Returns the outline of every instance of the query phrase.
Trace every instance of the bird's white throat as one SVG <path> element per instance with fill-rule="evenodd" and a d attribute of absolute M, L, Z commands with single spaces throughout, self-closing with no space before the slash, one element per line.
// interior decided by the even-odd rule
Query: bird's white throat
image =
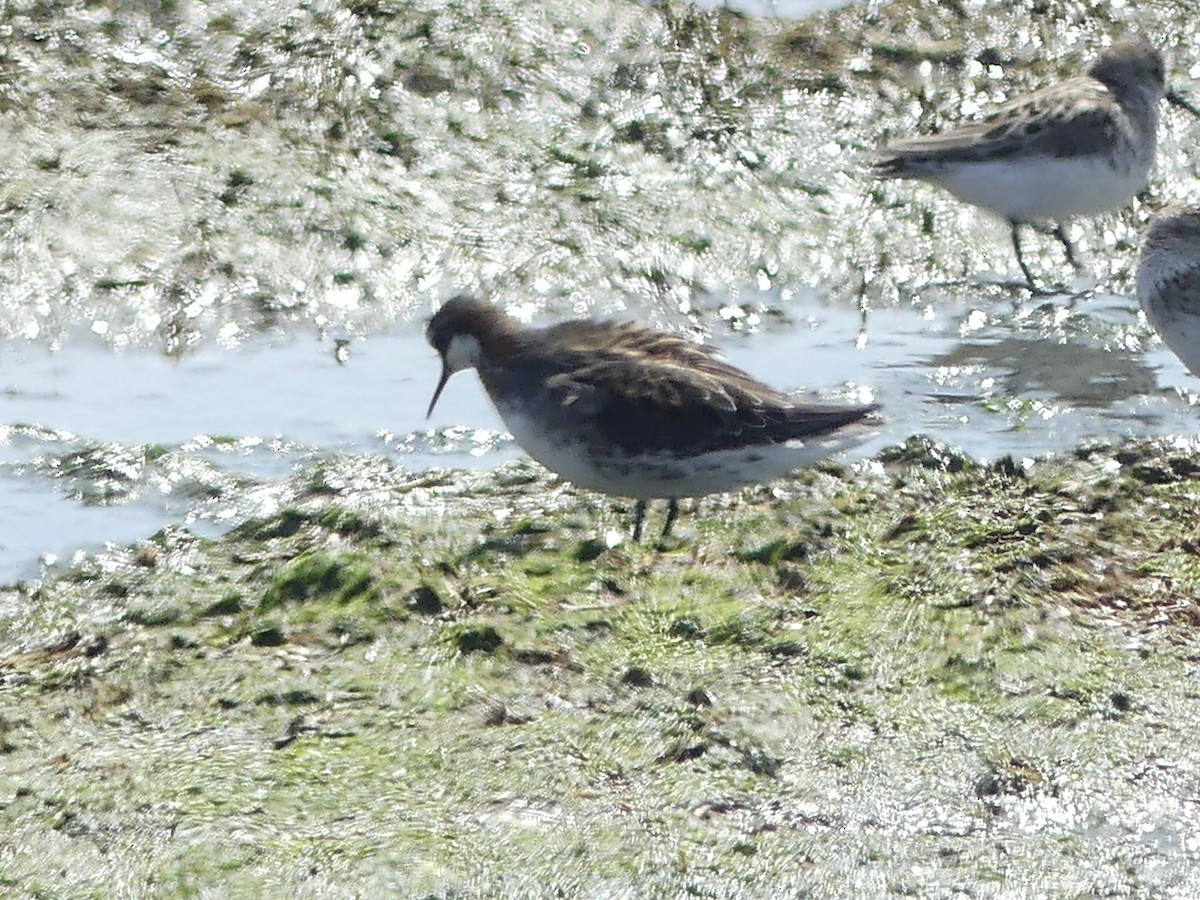
<path fill-rule="evenodd" d="M 480 365 L 482 358 L 482 348 L 479 342 L 474 336 L 466 334 L 456 334 L 450 341 L 447 347 L 444 358 L 445 364 L 453 373 L 467 369 L 476 368 Z"/>

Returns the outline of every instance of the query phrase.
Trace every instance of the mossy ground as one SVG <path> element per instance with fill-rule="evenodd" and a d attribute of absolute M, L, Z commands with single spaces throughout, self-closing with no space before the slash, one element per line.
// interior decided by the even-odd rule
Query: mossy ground
<path fill-rule="evenodd" d="M 670 896 L 947 894 L 968 887 L 977 895 L 1187 891 L 1198 854 L 1185 806 L 1200 772 L 1194 703 L 1197 473 L 1188 447 L 1143 444 L 1093 448 L 1025 470 L 1008 460 L 984 467 L 919 438 L 856 474 L 831 468 L 731 497 L 707 499 L 668 541 L 618 541 L 628 513 L 620 504 L 556 488 L 527 463 L 510 464 L 491 487 L 453 488 L 415 518 L 343 507 L 336 496 L 244 526 L 218 542 L 165 533 L 39 588 L 5 592 L 6 622 L 20 625 L 3 658 L 4 883 L 31 894 L 97 896 L 117 891 L 362 894 L 393 889 L 436 896 L 562 894 Z M 485 525 L 488 510 L 508 510 L 504 524 Z"/>

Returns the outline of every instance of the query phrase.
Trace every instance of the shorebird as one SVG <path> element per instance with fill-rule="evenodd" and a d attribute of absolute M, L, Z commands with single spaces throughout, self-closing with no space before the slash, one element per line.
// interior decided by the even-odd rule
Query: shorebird
<path fill-rule="evenodd" d="M 1148 320 L 1168 346 L 1194 375 L 1200 376 L 1200 208 L 1176 206 L 1163 211 L 1150 222 L 1143 235 L 1136 280 L 1137 298 Z"/>
<path fill-rule="evenodd" d="M 977 121 L 939 134 L 898 141 L 885 147 L 871 168 L 876 177 L 922 180 L 943 187 L 960 200 L 990 211 L 1008 222 L 1018 265 L 1032 290 L 1036 283 L 1022 253 L 1018 226 L 1056 224 L 1050 232 L 1064 245 L 1070 265 L 1079 268 L 1077 255 L 1063 228 L 1063 221 L 1075 216 L 1091 215 L 1123 207 L 1146 186 L 1155 155 L 1159 100 L 1165 99 L 1199 117 L 1200 111 L 1166 86 L 1163 59 L 1158 50 L 1142 37 L 1123 37 L 1100 55 L 1083 76 L 1072 77 L 999 106 Z"/>
<path fill-rule="evenodd" d="M 665 498 L 670 502 L 662 536 L 668 536 L 678 514 L 678 498 L 700 496 L 778 477 L 863 439 L 877 405 L 818 405 L 773 389 L 718 358 L 714 350 L 675 334 L 632 323 L 589 320 L 569 321 L 539 329 L 527 329 L 486 301 L 463 295 L 445 302 L 428 324 L 426 336 L 441 358 L 443 368 L 426 416 L 430 416 L 449 377 L 460 370 L 475 368 L 488 395 L 518 444 L 536 461 L 576 485 L 608 494 L 635 498 L 633 540 L 640 540 L 648 500 Z"/>

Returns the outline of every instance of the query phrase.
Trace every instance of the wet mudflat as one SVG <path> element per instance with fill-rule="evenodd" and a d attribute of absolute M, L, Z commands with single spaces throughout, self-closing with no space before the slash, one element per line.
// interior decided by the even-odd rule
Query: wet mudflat
<path fill-rule="evenodd" d="M 1193 896 L 1197 894 L 1196 499 L 1191 380 L 1155 343 L 1128 297 L 1137 226 L 1162 202 L 1195 196 L 1195 125 L 1166 114 L 1158 175 L 1134 210 L 1075 226 L 1096 297 L 1035 300 L 979 281 L 1008 279 L 1014 267 L 1002 229 L 930 190 L 863 184 L 856 159 L 881 141 L 1082 63 L 1131 11 L 1093 3 L 855 5 L 795 21 L 746 18 L 674 4 L 224 4 L 70 8 L 13 2 L 0 9 L 0 119 L 8 151 L 0 173 L 0 317 L 6 546 L 53 517 L 94 516 L 83 546 L 113 545 L 43 571 L 37 555 L 73 547 L 33 539 L 0 599 L 0 882 L 14 896 L 418 894 L 432 896 Z M 629 544 L 627 503 L 570 490 L 515 454 L 466 382 L 441 423 L 419 421 L 435 371 L 415 321 L 454 289 L 494 293 L 525 317 L 631 313 L 710 335 L 763 378 L 840 397 L 867 387 L 895 411 L 883 440 L 854 460 L 685 509 L 676 540 Z M 1186 93 L 1200 60 L 1188 4 L 1156 4 L 1141 21 L 1171 56 L 1173 79 Z M 1050 280 L 1075 279 L 1048 240 L 1033 259 Z M 811 369 L 791 369 L 809 337 Z"/>

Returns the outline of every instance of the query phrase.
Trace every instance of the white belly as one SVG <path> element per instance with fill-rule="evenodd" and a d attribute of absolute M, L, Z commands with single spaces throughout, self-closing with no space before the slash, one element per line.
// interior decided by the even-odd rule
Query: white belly
<path fill-rule="evenodd" d="M 860 442 L 870 429 L 850 427 L 819 440 L 760 445 L 684 458 L 663 454 L 648 454 L 631 457 L 598 456 L 581 442 L 561 443 L 549 440 L 543 427 L 516 411 L 510 410 L 501 414 L 514 438 L 529 456 L 565 479 L 579 486 L 604 493 L 644 500 L 701 496 L 774 479 L 817 461 L 840 449 Z"/>
<path fill-rule="evenodd" d="M 998 161 L 950 163 L 925 175 L 924 180 L 940 185 L 961 200 L 991 211 L 1007 220 L 1021 222 L 1058 221 L 1075 216 L 1096 214 L 1125 206 L 1147 184 L 1152 155 L 1148 154 L 1126 167 L 1112 168 L 1100 156 L 1081 159 L 1013 158 Z"/>
<path fill-rule="evenodd" d="M 1200 377 L 1200 319 L 1193 317 L 1175 319 L 1168 330 L 1161 330 L 1160 333 L 1164 342 L 1179 358 L 1192 374 Z"/>
<path fill-rule="evenodd" d="M 1163 341 L 1175 354 L 1192 374 L 1200 377 L 1200 302 L 1200 297 L 1172 297 L 1165 301 L 1159 294 L 1145 294 L 1139 289 L 1139 299 L 1150 323 L 1159 334 Z"/>

